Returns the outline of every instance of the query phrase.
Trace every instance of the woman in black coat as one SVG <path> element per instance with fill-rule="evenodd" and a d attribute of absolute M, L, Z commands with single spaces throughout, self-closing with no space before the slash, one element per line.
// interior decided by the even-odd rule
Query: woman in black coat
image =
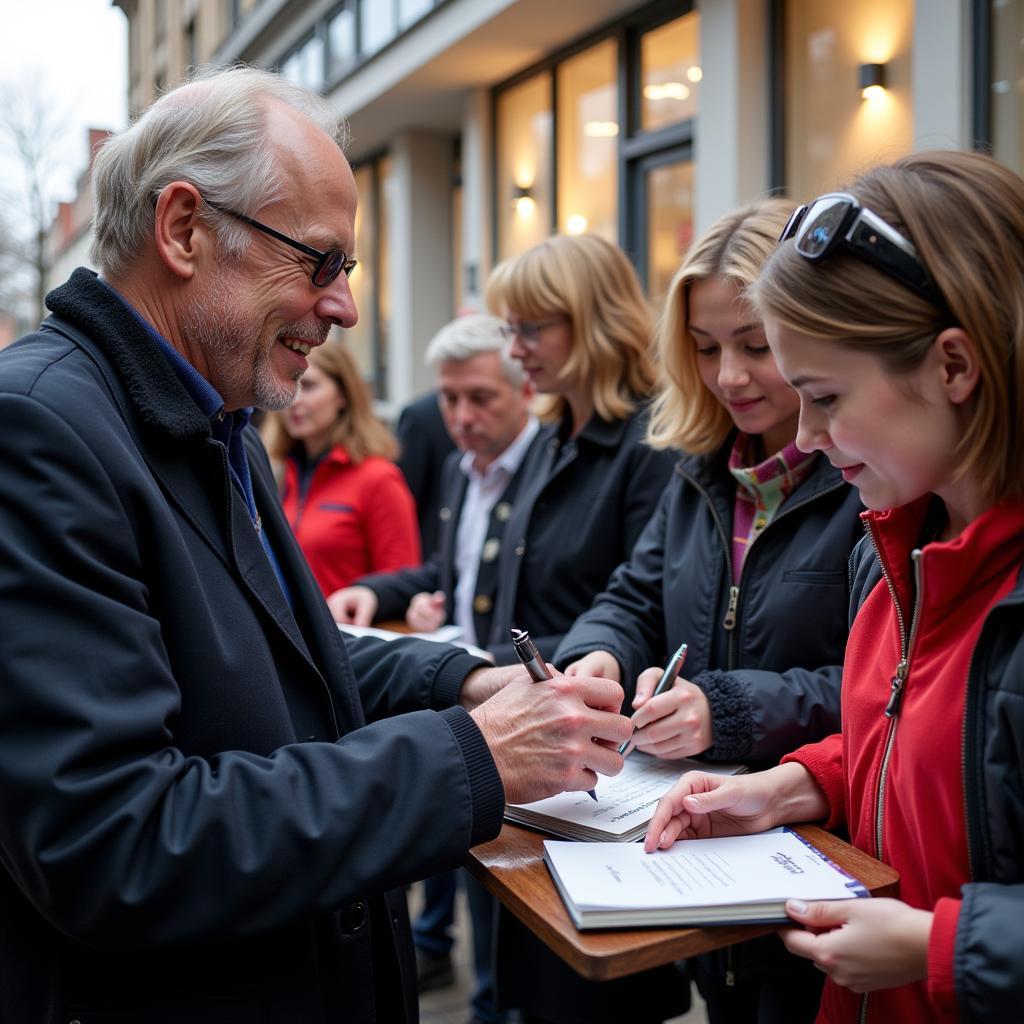
<path fill-rule="evenodd" d="M 766 768 L 795 746 L 839 729 L 839 689 L 848 622 L 847 561 L 861 531 L 859 497 L 821 453 L 802 453 L 795 444 L 800 399 L 781 377 L 744 291 L 756 278 L 793 206 L 769 199 L 722 218 L 691 250 L 671 285 L 659 342 L 664 385 L 655 404 L 649 439 L 654 446 L 687 450 L 629 561 L 617 569 L 606 589 L 563 639 L 554 660 L 568 672 L 616 678 L 633 693 L 638 748 L 660 757 L 698 756 Z M 713 1024 L 798 1024 L 815 1018 L 823 974 L 790 955 L 773 936 L 696 959 L 695 975 Z M 669 692 L 650 698 L 664 660 L 682 641 L 689 645 L 685 674 Z"/>

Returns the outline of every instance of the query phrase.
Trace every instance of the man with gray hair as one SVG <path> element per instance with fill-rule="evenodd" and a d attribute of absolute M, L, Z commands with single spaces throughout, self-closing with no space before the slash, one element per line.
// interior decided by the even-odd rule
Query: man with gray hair
<path fill-rule="evenodd" d="M 309 350 L 358 316 L 348 287 L 357 195 L 336 118 L 327 102 L 264 72 L 241 68 L 210 74 L 170 92 L 101 151 L 94 166 L 98 276 L 81 269 L 47 298 L 52 314 L 38 331 L 0 353 L 0 667 L 0 1020 L 44 1022 L 402 1022 L 417 1016 L 403 885 L 461 863 L 469 847 L 498 834 L 504 803 L 594 786 L 594 769 L 613 775 L 622 765 L 613 748 L 631 733 L 617 685 L 596 679 L 531 686 L 523 673 L 492 668 L 456 648 L 416 641 L 343 643 L 281 512 L 266 456 L 248 422 L 252 407 L 279 408 L 291 402 Z"/>

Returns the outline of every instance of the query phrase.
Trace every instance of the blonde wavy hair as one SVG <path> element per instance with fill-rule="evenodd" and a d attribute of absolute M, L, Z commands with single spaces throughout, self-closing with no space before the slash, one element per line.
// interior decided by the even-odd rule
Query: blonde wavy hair
<path fill-rule="evenodd" d="M 310 351 L 309 363 L 333 380 L 345 399 L 345 407 L 341 409 L 329 439 L 329 447 L 343 446 L 353 462 L 357 464 L 372 455 L 394 460 L 399 452 L 399 446 L 389 429 L 373 415 L 371 393 L 362 378 L 354 359 L 341 341 L 330 340 Z M 272 412 L 267 414 L 261 427 L 261 436 L 272 460 L 281 462 L 292 448 L 294 444 L 286 429 L 281 413 Z"/>
<path fill-rule="evenodd" d="M 956 450 L 959 477 L 972 474 L 991 501 L 1024 495 L 1024 180 L 991 158 L 977 152 L 939 151 L 915 154 L 864 173 L 846 190 L 912 242 L 919 258 L 944 299 L 946 308 L 939 308 L 852 253 L 840 251 L 817 264 L 803 258 L 789 241 L 776 249 L 749 295 L 762 315 L 805 334 L 879 357 L 888 373 L 901 377 L 919 367 L 940 331 L 958 325 L 973 341 L 979 362 L 979 385 L 963 408 L 962 435 Z"/>
<path fill-rule="evenodd" d="M 569 317 L 572 334 L 572 352 L 558 375 L 571 387 L 590 392 L 595 411 L 606 421 L 624 419 L 635 409 L 637 400 L 647 396 L 654 383 L 654 370 L 651 350 L 652 320 L 634 269 L 622 250 L 596 235 L 553 236 L 517 256 L 498 264 L 487 281 L 486 306 L 498 316 L 514 314 L 525 319 L 541 319 L 556 313 Z M 538 403 L 541 417 L 549 420 L 563 416 L 569 407 L 562 396 L 547 396 Z"/>
<path fill-rule="evenodd" d="M 695 282 L 720 276 L 736 283 L 743 294 L 755 281 L 795 206 L 787 200 L 772 198 L 746 205 L 720 218 L 691 246 L 670 285 L 658 326 L 656 353 L 659 384 L 648 429 L 647 442 L 656 449 L 672 447 L 697 455 L 714 451 L 723 443 L 733 426 L 733 419 L 702 381 L 698 368 L 697 346 L 688 328 L 689 293 Z"/>

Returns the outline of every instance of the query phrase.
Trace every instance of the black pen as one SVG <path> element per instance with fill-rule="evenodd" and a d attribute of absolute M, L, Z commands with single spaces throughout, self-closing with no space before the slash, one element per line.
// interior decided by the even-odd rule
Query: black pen
<path fill-rule="evenodd" d="M 670 659 L 651 696 L 652 698 L 670 689 L 678 677 L 686 660 L 687 644 L 683 642 Z M 632 737 L 620 745 L 617 752 L 623 757 L 627 756 L 626 752 L 632 742 Z"/>
<path fill-rule="evenodd" d="M 543 682 L 554 678 L 526 630 L 520 630 L 513 627 L 510 631 L 514 649 L 518 658 L 526 668 L 533 682 Z M 595 790 L 591 790 L 587 793 L 593 800 L 597 801 Z"/>

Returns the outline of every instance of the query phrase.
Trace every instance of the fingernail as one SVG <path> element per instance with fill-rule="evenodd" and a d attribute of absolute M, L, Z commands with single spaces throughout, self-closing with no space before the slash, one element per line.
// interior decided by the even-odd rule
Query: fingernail
<path fill-rule="evenodd" d="M 809 908 L 807 903 L 805 901 L 798 899 L 791 899 L 786 901 L 786 910 L 789 912 L 800 915 L 806 914 Z"/>

